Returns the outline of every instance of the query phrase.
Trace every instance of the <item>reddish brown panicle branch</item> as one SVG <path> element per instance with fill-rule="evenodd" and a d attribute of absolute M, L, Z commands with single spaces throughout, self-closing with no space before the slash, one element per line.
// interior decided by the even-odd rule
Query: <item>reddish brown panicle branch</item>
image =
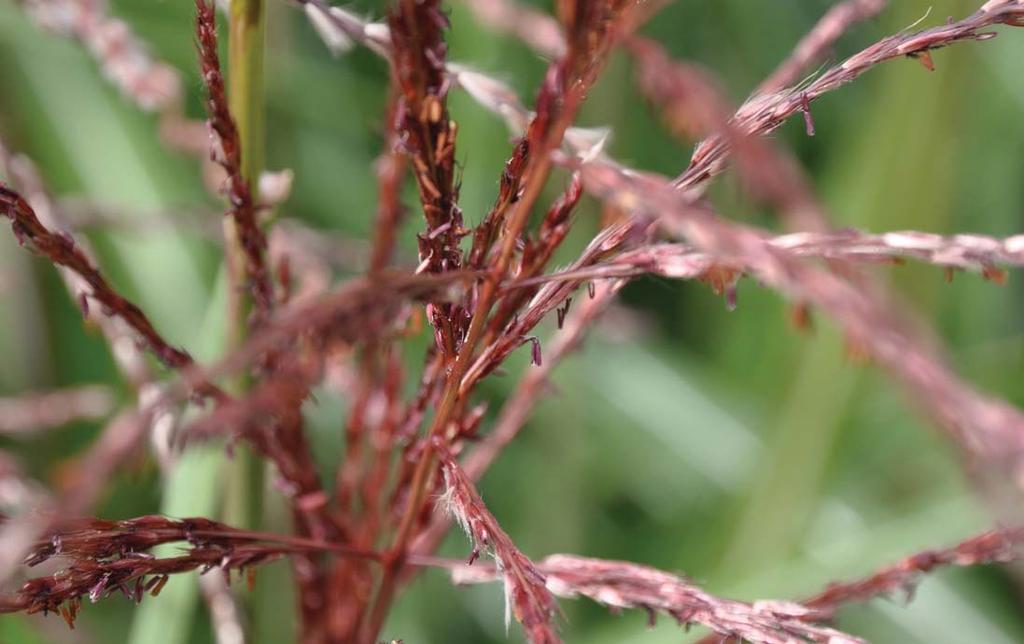
<path fill-rule="evenodd" d="M 266 239 L 257 219 L 257 210 L 250 186 L 242 174 L 242 151 L 238 130 L 228 107 L 228 102 L 217 50 L 216 11 L 215 5 L 204 0 L 196 0 L 196 32 L 202 76 L 208 95 L 206 106 L 211 137 L 211 159 L 221 165 L 226 172 L 226 191 L 230 206 L 226 214 L 235 221 L 240 243 L 245 255 L 245 269 L 259 318 L 265 318 L 273 308 L 274 302 L 273 286 L 265 263 Z"/>
<path fill-rule="evenodd" d="M 146 593 L 158 594 L 170 575 L 199 569 L 204 573 L 216 568 L 226 571 L 247 569 L 290 554 L 327 551 L 346 556 L 375 558 L 376 554 L 297 537 L 241 531 L 204 518 L 176 520 L 157 516 L 145 516 L 125 521 L 107 521 L 96 519 L 77 520 L 49 533 L 48 538 L 37 543 L 25 560 L 26 565 L 34 566 L 54 557 L 70 558 L 70 564 L 53 575 L 31 579 L 14 592 L 0 598 L 0 612 L 58 612 L 72 627 L 85 595 L 93 602 L 118 591 L 138 603 Z M 157 559 L 147 551 L 157 545 L 185 541 L 190 547 L 182 556 Z"/>
<path fill-rule="evenodd" d="M 778 128 L 794 113 L 809 111 L 809 105 L 819 97 L 851 82 L 878 64 L 892 59 L 904 57 L 930 57 L 930 51 L 963 41 L 983 41 L 994 37 L 995 33 L 986 30 L 996 25 L 1024 26 L 1024 0 L 990 0 L 975 13 L 961 20 L 916 32 L 901 32 L 883 39 L 824 72 L 804 87 L 783 89 L 773 93 L 755 95 L 736 111 L 731 122 L 737 129 L 750 135 L 768 134 Z M 719 134 L 705 139 L 697 145 L 689 166 L 675 181 L 677 186 L 688 189 L 695 187 L 724 170 L 731 142 Z"/>
<path fill-rule="evenodd" d="M 27 201 L 19 194 L 0 183 L 0 209 L 11 222 L 12 230 L 20 245 L 26 245 L 55 264 L 70 269 L 84 279 L 91 289 L 86 298 L 99 302 L 108 315 L 119 317 L 139 335 L 144 343 L 162 363 L 171 368 L 180 369 L 191 364 L 193 360 L 186 352 L 171 345 L 157 332 L 148 318 L 137 306 L 119 294 L 79 248 L 69 234 L 52 232 L 41 224 Z"/>
<path fill-rule="evenodd" d="M 849 264 L 898 263 L 911 259 L 947 269 L 973 271 L 998 284 L 1003 284 L 1006 278 L 1002 266 L 1024 267 L 1024 235 L 998 239 L 989 236 L 964 234 L 947 237 L 918 231 L 899 231 L 877 234 L 868 234 L 849 229 L 833 233 L 796 233 L 764 238 L 767 244 L 798 257 L 826 260 L 840 260 Z M 603 261 L 581 268 L 571 268 L 537 277 L 510 281 L 505 287 L 512 289 L 550 282 L 633 276 L 649 273 L 677 279 L 699 278 L 720 264 L 715 257 L 698 251 L 686 244 L 657 243 L 623 251 Z M 738 277 L 746 270 L 739 264 L 732 267 Z"/>
<path fill-rule="evenodd" d="M 899 592 L 911 594 L 915 585 L 920 577 L 940 567 L 957 566 L 964 567 L 1014 561 L 1022 557 L 1021 547 L 1024 543 L 1024 528 L 1013 528 L 992 530 L 969 538 L 949 548 L 923 551 L 910 556 L 867 577 L 853 581 L 830 584 L 825 590 L 803 602 L 807 606 L 832 614 L 842 605 L 853 602 L 864 602 L 877 597 Z"/>
<path fill-rule="evenodd" d="M 388 16 L 393 49 L 391 69 L 401 96 L 395 110 L 400 143 L 408 156 L 419 187 L 420 199 L 427 226 L 425 231 L 418 235 L 420 263 L 419 271 L 438 273 L 459 269 L 463 263 L 458 241 L 465 235 L 455 182 L 455 149 L 457 124 L 448 117 L 447 94 L 450 87 L 445 69 L 446 47 L 442 31 L 448 28 L 448 20 L 442 9 L 440 0 L 402 0 Z M 458 305 L 438 305 L 428 307 L 428 314 L 436 332 L 438 345 L 449 359 L 453 358 L 465 335 L 468 314 Z"/>
<path fill-rule="evenodd" d="M 782 601 L 760 601 L 748 603 L 716 597 L 676 575 L 639 564 L 559 554 L 546 557 L 537 567 L 546 577 L 548 588 L 560 597 L 573 598 L 582 596 L 615 610 L 628 609 L 644 609 L 653 621 L 657 613 L 668 615 L 684 626 L 699 624 L 714 630 L 722 638 L 762 644 L 793 644 L 801 642 L 817 642 L 831 644 L 863 644 L 862 640 L 833 629 L 814 624 L 827 618 L 827 614 L 798 603 Z M 455 583 L 476 583 L 493 580 L 493 572 L 457 568 L 452 571 Z"/>
<path fill-rule="evenodd" d="M 507 622 L 510 611 L 523 626 L 530 642 L 534 644 L 556 643 L 561 641 L 551 624 L 558 606 L 545 584 L 545 577 L 536 567 L 515 545 L 483 503 L 473 484 L 462 471 L 459 465 L 438 440 L 435 447 L 443 471 L 446 490 L 440 502 L 457 520 L 473 543 L 473 551 L 467 563 L 471 565 L 484 549 L 493 557 L 505 587 Z"/>
<path fill-rule="evenodd" d="M 991 530 L 969 538 L 949 548 L 921 551 L 865 577 L 852 581 L 832 583 L 823 591 L 803 601 L 802 605 L 812 609 L 826 619 L 831 619 L 840 608 L 847 604 L 866 601 L 903 592 L 909 599 L 921 577 L 939 568 L 952 566 L 965 567 L 1017 561 L 1022 557 L 1021 547 L 1024 542 L 1024 527 Z M 700 640 L 699 644 L 723 644 L 723 638 L 717 635 L 711 635 Z"/>

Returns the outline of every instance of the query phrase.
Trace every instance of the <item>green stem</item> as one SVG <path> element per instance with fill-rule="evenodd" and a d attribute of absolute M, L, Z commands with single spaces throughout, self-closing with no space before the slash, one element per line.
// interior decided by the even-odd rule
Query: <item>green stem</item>
<path fill-rule="evenodd" d="M 265 135 L 263 70 L 265 33 L 264 0 L 231 0 L 230 11 L 228 69 L 228 93 L 229 107 L 238 129 L 241 147 L 242 174 L 249 186 L 255 202 L 259 200 L 258 187 L 264 161 L 264 139 Z M 252 528 L 259 528 L 262 504 L 263 464 L 247 447 L 239 446 L 233 464 L 226 497 L 225 519 L 236 525 Z M 227 261 L 232 288 L 229 302 L 228 327 L 229 345 L 236 348 L 244 341 L 251 305 L 247 290 L 241 286 L 245 281 L 245 253 L 239 242 L 234 220 L 227 218 L 223 221 Z M 249 384 L 243 380 L 236 382 L 232 388 L 238 393 L 245 390 Z"/>
<path fill-rule="evenodd" d="M 230 10 L 228 99 L 231 112 L 239 131 L 242 153 L 242 173 L 255 194 L 264 162 L 264 80 L 263 76 L 265 29 L 264 12 L 264 0 L 231 0 Z"/>

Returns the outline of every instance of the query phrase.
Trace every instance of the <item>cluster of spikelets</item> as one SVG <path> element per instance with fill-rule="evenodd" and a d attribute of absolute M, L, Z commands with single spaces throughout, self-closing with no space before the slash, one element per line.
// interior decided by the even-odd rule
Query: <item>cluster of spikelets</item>
<path fill-rule="evenodd" d="M 243 174 L 243 140 L 229 104 L 217 48 L 216 7 L 197 0 L 196 33 L 211 143 L 207 159 L 218 166 L 232 231 L 225 252 L 238 258 L 234 287 L 251 303 L 244 342 L 212 365 L 201 365 L 164 339 L 145 313 L 105 278 L 84 241 L 68 234 L 62 204 L 50 198 L 27 160 L 0 149 L 7 186 L 0 187 L 0 207 L 19 243 L 56 264 L 84 314 L 101 328 L 120 368 L 139 393 L 138 405 L 118 416 L 68 474 L 76 486 L 52 495 L 24 481 L 13 463 L 1 462 L 0 477 L 34 512 L 4 521 L 0 545 L 30 566 L 58 557 L 67 564 L 56 573 L 30 580 L 0 599 L 0 611 L 57 612 L 72 625 L 84 597 L 94 602 L 117 591 L 136 601 L 159 592 L 169 575 L 195 570 L 246 570 L 284 556 L 294 563 L 304 642 L 376 642 L 397 593 L 420 569 L 447 568 L 457 583 L 502 580 L 508 609 L 532 642 L 558 642 L 556 596 L 589 598 L 612 609 L 635 608 L 710 628 L 717 637 L 767 643 L 861 641 L 824 624 L 843 604 L 910 589 L 918 576 L 937 567 L 1007 561 L 1019 555 L 1020 528 L 986 532 L 945 550 L 925 551 L 858 581 L 837 584 L 802 602 L 743 602 L 715 597 L 679 576 L 637 564 L 555 554 L 535 563 L 519 550 L 481 500 L 474 484 L 517 433 L 543 392 L 546 378 L 628 281 L 646 275 L 701 280 L 735 304 L 735 283 L 748 275 L 790 299 L 799 311 L 817 310 L 837 320 L 860 351 L 891 372 L 971 460 L 984 463 L 1012 485 L 1024 485 L 1024 414 L 978 392 L 953 373 L 880 287 L 858 271 L 866 262 L 914 260 L 1003 281 L 1003 267 L 1024 264 L 1023 237 L 942 236 L 909 230 L 876 234 L 834 230 L 794 158 L 763 137 L 797 114 L 814 135 L 811 103 L 885 61 L 910 57 L 933 69 L 932 50 L 959 42 L 989 40 L 996 25 L 1024 26 L 1024 0 L 991 0 L 963 20 L 888 37 L 805 81 L 801 80 L 850 26 L 883 10 L 883 0 L 839 2 L 742 106 L 733 110 L 707 71 L 669 58 L 658 44 L 634 34 L 662 5 L 654 0 L 559 0 L 555 18 L 502 0 L 471 0 L 481 21 L 512 31 L 552 61 L 530 107 L 503 83 L 447 59 L 447 16 L 439 0 L 398 0 L 380 24 L 317 0 L 296 0 L 334 54 L 361 44 L 387 60 L 392 88 L 385 119 L 385 149 L 377 166 L 379 204 L 364 276 L 329 288 L 316 269 L 316 248 L 263 215 L 288 192 L 277 174 L 253 182 Z M 153 434 L 170 426 L 175 445 L 216 437 L 244 442 L 273 465 L 294 520 L 293 536 L 246 531 L 204 519 L 84 519 L 111 474 Z M 574 127 L 577 112 L 614 48 L 625 47 L 635 62 L 639 86 L 676 134 L 701 138 L 689 165 L 673 180 L 623 166 L 603 153 L 607 132 Z M 144 109 L 158 110 L 181 131 L 192 131 L 180 112 L 180 81 L 176 71 L 152 59 L 125 25 L 88 0 L 22 1 L 37 22 L 84 42 L 112 80 Z M 458 88 L 505 121 L 515 135 L 491 210 L 473 227 L 460 212 L 456 167 L 458 125 L 448 113 L 447 97 Z M 332 489 L 319 480 L 304 430 L 301 407 L 335 364 L 348 361 L 355 368 L 344 455 Z M 755 199 L 774 209 L 790 232 L 780 235 L 734 223 L 701 198 L 710 181 L 732 163 Z M 531 344 L 532 365 L 490 429 L 481 428 L 486 406 L 474 397 L 477 385 L 524 344 Z M 572 227 L 574 210 L 584 192 L 605 202 L 605 226 L 570 266 L 553 270 L 551 260 Z M 4 406 L 23 428 L 103 413 L 70 393 Z M 392 259 L 401 222 L 409 215 L 398 197 L 407 174 L 416 182 L 424 227 L 417 237 L 419 265 L 403 270 Z M 434 336 L 409 399 L 398 345 L 414 331 L 422 311 Z M 474 544 L 467 562 L 431 556 L 454 517 Z M 544 207 L 542 192 L 559 165 L 572 173 L 559 198 Z M 554 310 L 559 330 L 544 350 L 533 329 Z M 232 393 L 217 382 L 243 372 L 252 379 L 245 393 Z M 148 550 L 168 542 L 188 545 L 180 556 L 156 559 Z M 142 355 L 148 352 L 176 375 L 160 383 Z M 205 407 L 205 413 L 185 424 L 177 414 L 186 403 Z M 282 235 L 303 259 L 288 260 L 273 248 Z M 544 211 L 538 227 L 529 227 L 534 210 Z"/>

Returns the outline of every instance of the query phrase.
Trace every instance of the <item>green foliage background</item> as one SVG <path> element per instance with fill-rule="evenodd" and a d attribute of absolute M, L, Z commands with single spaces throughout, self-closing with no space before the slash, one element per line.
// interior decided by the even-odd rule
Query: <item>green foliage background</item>
<path fill-rule="evenodd" d="M 630 286 L 623 298 L 629 322 L 604 325 L 556 374 L 557 394 L 543 402 L 525 432 L 481 483 L 483 497 L 514 539 L 531 556 L 565 552 L 634 560 L 685 573 L 713 592 L 739 598 L 798 598 L 838 578 L 858 575 L 924 547 L 944 545 L 990 525 L 991 518 L 966 481 L 955 451 L 922 419 L 885 374 L 847 360 L 841 335 L 821 317 L 809 337 L 792 331 L 784 302 L 748 279 L 741 284 L 738 310 L 731 313 L 702 285 L 646 280 Z M 940 233 L 965 231 L 1004 236 L 1021 231 L 1024 153 L 1024 34 L 1005 30 L 997 40 L 936 51 L 934 74 L 912 61 L 893 61 L 814 105 L 818 136 L 806 138 L 802 123 L 792 122 L 776 136 L 795 147 L 839 225 L 877 231 L 913 228 Z M 80 47 L 32 26 L 10 0 L 0 1 L 0 137 L 37 161 L 54 193 L 122 205 L 141 219 L 218 206 L 203 189 L 196 162 L 169 151 L 156 139 L 156 119 L 139 112 L 110 87 Z M 372 162 L 379 151 L 387 68 L 364 50 L 332 60 L 298 10 L 271 0 L 267 60 L 268 167 L 294 169 L 296 186 L 284 214 L 355 239 L 368 236 L 375 202 Z M 21 251 L 5 233 L 0 238 L 0 395 L 117 379 L 102 339 L 86 329 L 51 268 Z M 161 228 L 155 232 L 102 231 L 89 234 L 115 283 L 137 299 L 169 337 L 205 359 L 219 351 L 223 293 L 217 291 L 218 250 L 195 236 Z M 982 388 L 1021 404 L 1023 290 L 1016 273 L 1003 288 L 966 274 L 947 286 L 939 269 L 909 265 L 878 269 L 943 335 L 958 371 Z M 737 102 L 778 63 L 828 6 L 826 0 L 677 0 L 644 29 L 672 52 L 716 71 Z M 945 571 L 926 580 L 909 606 L 899 597 L 843 611 L 838 625 L 876 642 L 1024 642 L 1019 570 Z M 0 642 L 211 642 L 207 617 L 195 598 L 195 579 L 185 577 L 139 609 L 117 597 L 86 608 L 73 633 L 57 618 L 0 617 Z M 400 601 L 386 632 L 409 643 L 521 641 L 516 626 L 505 636 L 499 588 L 453 589 L 441 573 L 427 572 Z M 627 59 L 617 54 L 583 110 L 582 124 L 612 126 L 611 154 L 636 167 L 673 175 L 685 166 L 691 148 L 671 140 L 635 89 Z M 178 474 L 164 483 L 153 465 L 125 469 L 98 512 L 113 519 L 160 511 L 176 516 L 218 512 L 223 459 L 219 449 L 190 454 Z M 450 107 L 460 126 L 457 153 L 463 168 L 461 206 L 470 224 L 487 212 L 510 145 L 502 124 L 457 92 Z M 164 58 L 184 72 L 190 115 L 202 114 L 192 32 L 193 6 L 187 0 L 114 0 L 112 7 Z M 451 7 L 450 56 L 508 80 L 525 96 L 531 96 L 546 64 L 518 42 L 482 28 L 457 1 Z M 643 613 L 614 616 L 588 603 L 565 601 L 564 633 L 572 642 L 675 642 L 687 636 L 667 620 L 647 631 Z M 254 643 L 290 641 L 294 620 L 285 564 L 261 571 L 248 605 Z M 931 7 L 930 24 L 973 11 L 979 0 L 907 0 L 853 31 L 836 48 L 840 57 L 917 20 Z M 96 437 L 99 425 L 80 424 L 8 445 L 42 481 Z M 340 457 L 344 402 L 324 392 L 308 412 L 319 461 L 326 467 Z M 772 217 L 751 207 L 728 176 L 714 190 L 723 212 L 771 227 Z M 597 228 L 598 204 L 586 199 L 562 261 L 572 256 Z M 505 376 L 490 379 L 481 393 L 498 403 L 528 364 L 517 355 Z M 270 491 L 265 527 L 280 530 L 286 521 Z M 461 557 L 468 550 L 462 535 L 452 535 L 445 552 Z M 415 215 L 403 239 L 405 257 L 414 258 Z M 379 17 L 384 6 L 363 2 L 356 8 Z"/>

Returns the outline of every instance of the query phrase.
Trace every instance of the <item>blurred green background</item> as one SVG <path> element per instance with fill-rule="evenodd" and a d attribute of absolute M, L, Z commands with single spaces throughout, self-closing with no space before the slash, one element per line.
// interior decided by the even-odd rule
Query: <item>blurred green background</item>
<path fill-rule="evenodd" d="M 926 547 L 945 545 L 991 525 L 992 519 L 965 479 L 956 452 L 919 416 L 886 375 L 847 360 L 841 333 L 819 316 L 809 336 L 793 331 L 786 303 L 749 280 L 742 281 L 734 313 L 702 285 L 646 279 L 629 286 L 618 309 L 556 373 L 557 394 L 545 400 L 522 435 L 481 483 L 483 498 L 521 548 L 536 559 L 555 551 L 633 560 L 684 573 L 714 593 L 744 599 L 801 597 Z M 797 121 L 776 134 L 796 150 L 840 226 L 1011 235 L 1022 229 L 1024 152 L 1024 34 L 1007 31 L 994 41 L 936 51 L 934 74 L 913 61 L 893 61 L 814 105 L 818 136 L 808 139 Z M 218 207 L 203 187 L 197 162 L 167 150 L 156 137 L 156 118 L 138 111 L 108 84 L 79 45 L 38 30 L 10 0 L 0 0 L 0 135 L 9 147 L 32 156 L 55 194 L 122 206 L 142 220 Z M 267 57 L 268 167 L 294 170 L 295 186 L 283 214 L 352 239 L 367 238 L 376 201 L 372 164 L 378 153 L 387 75 L 384 63 L 362 50 L 332 59 L 298 10 L 271 0 Z M 101 336 L 87 329 L 51 267 L 21 251 L 5 233 L 0 242 L 0 395 L 118 379 Z M 114 282 L 141 303 L 165 334 L 206 360 L 219 352 L 223 294 L 216 291 L 219 249 L 194 235 L 161 228 L 148 231 L 94 231 L 89 234 Z M 1021 386 L 1023 292 L 1016 273 L 1004 288 L 967 274 L 946 285 L 940 269 L 911 265 L 874 269 L 939 329 L 959 372 L 981 388 L 1024 405 Z M 678 55 L 716 71 L 737 102 L 766 75 L 829 6 L 825 0 L 677 0 L 643 30 Z M 1007 568 L 944 571 L 926 579 L 909 606 L 899 596 L 843 611 L 838 626 L 876 642 L 1024 642 L 1020 575 Z M 0 616 L 0 642 L 212 642 L 193 577 L 182 577 L 138 609 L 119 596 L 85 608 L 74 632 L 57 617 Z M 400 600 L 385 633 L 409 643 L 522 641 L 515 625 L 506 637 L 498 587 L 453 588 L 440 572 L 426 572 Z M 633 85 L 629 61 L 617 53 L 583 110 L 581 124 L 612 126 L 611 155 L 635 167 L 674 175 L 685 166 L 691 147 L 671 140 Z M 186 456 L 182 470 L 165 482 L 152 464 L 129 468 L 115 481 L 97 514 L 114 519 L 160 511 L 176 515 L 216 513 L 223 458 L 216 448 Z M 463 170 L 461 206 L 469 223 L 477 223 L 492 201 L 510 138 L 496 118 L 455 92 L 450 108 L 459 125 L 457 154 Z M 196 74 L 191 1 L 114 0 L 110 11 L 129 22 L 157 55 L 183 71 L 190 115 L 200 117 L 202 89 Z M 515 40 L 483 29 L 458 2 L 451 4 L 450 57 L 505 79 L 530 97 L 546 63 Z M 666 618 L 649 631 L 640 612 L 615 616 L 582 600 L 563 602 L 563 631 L 568 642 L 676 642 L 687 636 Z M 261 571 L 247 610 L 252 642 L 291 641 L 294 618 L 285 564 Z M 980 0 L 904 0 L 839 41 L 840 58 L 930 12 L 929 25 L 974 11 Z M 100 425 L 78 424 L 4 446 L 44 481 L 95 437 Z M 326 468 L 340 457 L 345 401 L 325 391 L 308 411 L 318 460 Z M 769 214 L 750 208 L 729 176 L 713 192 L 723 212 L 763 226 L 777 226 Z M 597 229 L 598 204 L 586 197 L 560 262 L 570 259 Z M 505 377 L 490 378 L 479 393 L 499 404 L 528 363 L 516 355 Z M 279 530 L 284 521 L 270 491 L 265 527 Z M 403 239 L 403 260 L 414 261 L 415 213 Z M 468 547 L 462 535 L 451 535 L 444 552 L 461 557 Z M 379 17 L 385 4 L 362 2 L 354 8 Z"/>

